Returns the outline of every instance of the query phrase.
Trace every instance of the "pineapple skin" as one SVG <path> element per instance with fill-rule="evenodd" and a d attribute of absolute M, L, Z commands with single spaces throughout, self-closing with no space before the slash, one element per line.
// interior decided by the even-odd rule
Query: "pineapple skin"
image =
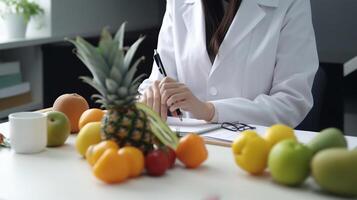
<path fill-rule="evenodd" d="M 134 146 L 138 148 L 145 154 L 154 148 L 154 144 L 156 140 L 154 135 L 151 130 L 150 125 L 145 112 L 141 110 L 137 109 L 135 105 L 129 107 L 125 107 L 114 109 L 109 109 L 104 116 L 102 122 L 102 139 L 107 140 L 112 140 L 116 142 L 120 147 L 129 146 Z"/>

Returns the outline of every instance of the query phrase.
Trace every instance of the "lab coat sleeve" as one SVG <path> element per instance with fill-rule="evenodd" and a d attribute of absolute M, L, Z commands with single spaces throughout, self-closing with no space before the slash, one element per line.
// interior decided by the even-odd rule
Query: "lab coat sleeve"
<path fill-rule="evenodd" d="M 173 41 L 172 10 L 173 8 L 172 3 L 175 3 L 171 0 L 167 0 L 166 12 L 165 13 L 160 31 L 158 39 L 158 43 L 157 50 L 159 53 L 166 72 L 168 76 L 176 80 L 177 80 L 177 72 L 176 68 L 174 48 Z M 152 68 L 151 74 L 147 80 L 146 78 L 140 86 L 138 90 L 140 94 L 144 94 L 143 93 L 147 87 L 148 88 L 155 80 L 160 80 L 164 77 L 160 73 L 157 67 L 155 61 Z"/>
<path fill-rule="evenodd" d="M 295 0 L 290 6 L 283 23 L 281 30 L 277 52 L 276 63 L 272 85 L 272 87 L 269 94 L 261 94 L 252 100 L 241 98 L 232 98 L 212 101 L 218 113 L 218 122 L 231 121 L 238 121 L 242 122 L 268 126 L 272 125 L 276 123 L 281 123 L 295 127 L 304 119 L 312 107 L 313 101 L 311 90 L 314 78 L 319 64 L 314 33 L 311 16 L 310 0 Z"/>

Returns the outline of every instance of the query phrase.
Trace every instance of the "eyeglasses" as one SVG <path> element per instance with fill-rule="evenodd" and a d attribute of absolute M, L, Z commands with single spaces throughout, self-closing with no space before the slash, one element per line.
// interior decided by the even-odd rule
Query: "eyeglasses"
<path fill-rule="evenodd" d="M 221 124 L 221 128 L 223 128 L 227 130 L 236 132 L 239 131 L 241 132 L 247 130 L 253 130 L 257 128 L 243 123 L 237 122 L 225 122 Z"/>

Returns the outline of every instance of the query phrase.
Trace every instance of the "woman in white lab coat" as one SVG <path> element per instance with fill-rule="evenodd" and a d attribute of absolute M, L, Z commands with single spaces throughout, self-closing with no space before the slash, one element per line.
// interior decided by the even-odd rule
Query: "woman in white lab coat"
<path fill-rule="evenodd" d="M 311 16 L 310 0 L 229 0 L 225 3 L 220 0 L 167 0 L 167 6 L 158 41 L 158 50 L 169 78 L 163 78 L 154 63 L 150 77 L 141 84 L 139 91 L 142 95 L 140 101 L 144 102 L 166 118 L 168 108 L 172 113 L 178 108 L 184 111 L 186 116 L 213 122 L 231 122 L 236 121 L 267 126 L 277 123 L 282 123 L 295 127 L 302 121 L 310 110 L 313 104 L 311 89 L 315 74 L 319 65 Z"/>

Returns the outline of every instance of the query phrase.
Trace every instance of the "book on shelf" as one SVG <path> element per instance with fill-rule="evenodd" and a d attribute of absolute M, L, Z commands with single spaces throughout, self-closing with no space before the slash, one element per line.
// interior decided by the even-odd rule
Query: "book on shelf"
<path fill-rule="evenodd" d="M 16 85 L 22 82 L 22 78 L 20 73 L 15 73 L 17 74 L 4 75 L 0 75 L 0 89 L 1 89 L 15 85 Z"/>
<path fill-rule="evenodd" d="M 20 67 L 20 63 L 18 62 L 9 62 L 1 63 L 0 61 L 0 89 L 15 85 L 20 84 L 22 81 L 22 77 Z"/>
<path fill-rule="evenodd" d="M 0 99 L 0 111 L 12 108 L 26 104 L 31 103 L 32 99 L 31 92 L 30 91 L 17 95 Z"/>
<path fill-rule="evenodd" d="M 30 91 L 30 83 L 28 82 L 24 82 L 22 83 L 8 87 L 0 89 L 0 100 L 4 98 L 10 97 L 25 93 Z"/>
<path fill-rule="evenodd" d="M 0 62 L 0 75 L 6 75 L 20 73 L 20 63 L 16 61 L 14 62 Z"/>

